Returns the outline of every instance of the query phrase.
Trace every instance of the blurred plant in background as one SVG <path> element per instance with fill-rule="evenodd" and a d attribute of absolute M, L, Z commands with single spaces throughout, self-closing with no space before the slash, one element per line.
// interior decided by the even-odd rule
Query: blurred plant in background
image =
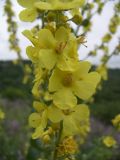
<path fill-rule="evenodd" d="M 5 116 L 4 112 L 0 109 L 0 118 L 1 120 L 5 118 Z"/>
<path fill-rule="evenodd" d="M 17 26 L 18 28 L 17 22 L 13 19 L 15 18 L 15 14 L 13 9 L 12 6 L 12 2 L 10 0 L 6 0 L 5 3 L 4 10 L 5 14 L 7 17 L 7 21 L 8 27 L 9 37 L 10 49 L 15 51 L 17 53 L 18 57 L 18 59 L 20 62 L 20 64 L 22 60 L 21 51 L 21 50 L 19 46 L 19 41 L 17 37 Z"/>
<path fill-rule="evenodd" d="M 87 105 L 94 101 L 94 97 L 91 96 L 95 94 L 96 86 L 98 87 L 97 93 L 101 89 L 104 83 L 103 81 L 108 79 L 108 74 L 107 63 L 113 55 L 118 55 L 120 51 L 120 42 L 118 36 L 118 43 L 111 54 L 109 50 L 109 44 L 116 33 L 120 22 L 119 12 L 120 12 L 119 2 L 116 2 L 114 8 L 114 14 L 110 21 L 108 33 L 106 33 L 103 37 L 99 46 L 95 46 L 94 50 L 89 53 L 85 59 L 79 62 L 77 53 L 77 49 L 82 45 L 86 46 L 86 42 L 85 37 L 87 37 L 87 33 L 91 31 L 92 27 L 92 17 L 96 14 L 101 14 L 104 7 L 107 1 L 99 1 L 87 2 L 83 5 L 84 1 L 75 0 L 73 1 L 50 1 L 30 0 L 29 3 L 22 0 L 17 0 L 25 9 L 19 14 L 22 21 L 32 22 L 37 19 L 40 19 L 42 23 L 37 25 L 30 30 L 26 30 L 22 33 L 32 42 L 32 46 L 27 47 L 26 52 L 33 65 L 32 69 L 29 64 L 26 64 L 22 71 L 26 73 L 23 80 L 24 83 L 28 83 L 31 77 L 32 70 L 33 70 L 35 78 L 32 92 L 36 99 L 33 104 L 35 112 L 30 115 L 29 122 L 31 127 L 35 128 L 35 133 L 31 136 L 35 139 L 40 138 L 44 141 L 35 140 L 31 140 L 31 144 L 27 149 L 27 155 L 26 159 L 36 159 L 39 157 L 43 159 L 50 159 L 51 151 L 54 160 L 58 158 L 68 160 L 76 158 L 77 159 L 87 160 L 91 159 L 108 160 L 113 156 L 113 151 L 117 155 L 116 151 L 118 147 L 114 138 L 114 134 L 103 136 L 94 138 L 93 144 L 89 144 L 89 140 L 87 138 L 87 134 L 90 130 L 89 121 L 89 110 Z M 10 36 L 10 44 L 14 46 L 12 48 L 19 54 L 18 50 L 13 48 L 17 46 L 12 42 L 18 41 L 16 37 L 16 29 L 15 24 L 11 17 L 15 15 L 11 8 L 12 6 L 10 0 L 6 0 L 5 11 L 8 15 L 12 15 L 7 20 L 9 25 L 8 30 L 14 32 Z M 93 68 L 89 74 L 88 72 L 91 65 L 87 62 L 83 61 L 87 58 L 91 56 L 97 56 L 100 50 L 104 53 L 99 65 L 94 68 L 97 72 L 93 72 Z M 112 121 L 114 126 L 120 128 L 118 127 L 119 121 L 119 115 Z M 77 88 L 73 83 L 78 82 L 82 83 Z M 79 145 L 75 142 L 78 142 L 80 146 L 80 152 L 74 157 L 79 150 Z M 73 22 L 77 27 L 71 27 Z M 85 151 L 84 148 L 84 143 L 88 141 L 88 145 L 85 144 Z M 101 83 L 99 77 L 98 72 L 101 76 Z M 97 111 L 97 107 L 93 109 Z M 76 135 L 79 134 L 80 138 Z M 76 106 L 77 102 L 79 106 Z M 95 97 L 96 102 L 96 96 Z"/>

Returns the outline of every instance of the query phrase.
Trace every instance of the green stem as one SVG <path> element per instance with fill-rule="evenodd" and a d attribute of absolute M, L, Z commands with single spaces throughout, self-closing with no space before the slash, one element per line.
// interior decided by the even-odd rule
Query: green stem
<path fill-rule="evenodd" d="M 45 24 L 45 13 L 43 13 L 42 16 L 42 28 L 44 28 Z"/>
<path fill-rule="evenodd" d="M 51 160 L 57 160 L 57 156 L 58 152 L 57 148 L 59 145 L 61 138 L 63 127 L 63 121 L 60 122 L 60 127 L 59 132 L 56 139 L 55 147 L 53 155 L 53 159 Z"/>
<path fill-rule="evenodd" d="M 59 27 L 60 21 L 60 12 L 58 11 L 56 11 L 56 27 Z"/>
<path fill-rule="evenodd" d="M 75 33 L 76 37 L 78 33 L 80 28 L 80 25 L 78 25 L 76 30 Z"/>
<path fill-rule="evenodd" d="M 89 54 L 83 59 L 81 60 L 84 61 L 91 55 Z"/>

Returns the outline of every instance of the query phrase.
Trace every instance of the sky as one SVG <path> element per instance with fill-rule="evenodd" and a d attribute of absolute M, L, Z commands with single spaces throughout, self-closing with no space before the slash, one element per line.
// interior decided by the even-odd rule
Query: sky
<path fill-rule="evenodd" d="M 113 14 L 113 7 L 116 0 L 112 1 L 109 1 L 105 6 L 103 11 L 101 15 L 97 15 L 93 17 L 92 22 L 93 20 L 93 24 L 92 31 L 87 35 L 86 40 L 87 38 L 87 48 L 83 46 L 80 48 L 79 53 L 80 60 L 84 59 L 89 51 L 93 49 L 95 45 L 97 45 L 101 44 L 101 38 L 102 38 L 104 34 L 108 32 L 108 27 L 109 21 Z M 7 31 L 7 28 L 6 17 L 3 10 L 4 2 L 6 0 L 0 0 L 0 60 L 12 60 L 17 58 L 16 52 L 9 50 L 9 46 L 8 39 L 9 35 Z M 34 25 L 38 23 L 39 22 L 30 23 L 20 22 L 18 14 L 22 9 L 23 8 L 18 5 L 17 0 L 12 0 L 13 6 L 13 8 L 16 14 L 16 18 L 15 19 L 18 24 L 18 33 L 17 35 L 20 40 L 20 46 L 22 50 L 22 57 L 26 59 L 27 57 L 25 52 L 25 48 L 29 45 L 30 45 L 30 42 L 23 36 L 21 32 L 26 29 L 31 29 Z M 108 67 L 113 68 L 120 68 L 120 56 L 113 56 L 110 60 L 108 64 Z M 113 38 L 109 46 L 110 48 L 110 52 L 112 52 L 117 44 L 117 39 L 118 35 L 120 38 L 120 27 L 119 27 L 117 32 Z M 102 55 L 101 51 L 96 58 L 88 58 L 87 60 L 93 63 L 94 64 L 98 64 Z M 87 0 L 89 1 L 91 0 Z"/>

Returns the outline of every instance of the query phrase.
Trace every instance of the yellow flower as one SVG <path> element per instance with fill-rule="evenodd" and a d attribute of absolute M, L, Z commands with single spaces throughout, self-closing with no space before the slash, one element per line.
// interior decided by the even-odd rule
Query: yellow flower
<path fill-rule="evenodd" d="M 80 135 L 83 137 L 86 136 L 87 132 L 89 132 L 90 129 L 89 124 L 89 110 L 87 105 L 83 104 L 79 105 L 78 105 L 72 109 L 68 110 L 62 110 L 62 111 L 58 108 L 54 106 L 54 110 L 52 106 L 51 108 L 51 112 L 49 111 L 50 113 L 48 117 L 51 122 L 53 123 L 60 122 L 60 120 L 63 120 L 63 125 L 62 138 L 66 137 L 67 136 L 71 136 L 79 134 Z"/>
<path fill-rule="evenodd" d="M 46 2 L 37 2 L 35 3 L 35 7 L 41 10 L 69 10 L 74 8 L 78 8 L 82 6 L 83 5 L 85 1 L 83 0 L 46 0 Z"/>
<path fill-rule="evenodd" d="M 81 104 L 79 105 L 78 105 L 73 109 L 72 109 L 70 114 L 66 114 L 66 115 L 63 120 L 63 127 L 62 138 L 66 137 L 67 136 L 73 136 L 79 134 L 81 137 L 81 139 L 85 137 L 88 132 L 90 131 L 89 118 L 90 115 L 89 110 L 87 105 Z"/>
<path fill-rule="evenodd" d="M 42 88 L 40 91 L 40 85 L 41 85 L 43 81 L 43 77 L 44 73 L 40 66 L 38 65 L 37 65 L 34 70 L 35 77 L 34 82 L 33 88 L 32 89 L 32 93 L 35 97 L 39 97 L 42 92 Z"/>
<path fill-rule="evenodd" d="M 41 10 L 67 10 L 75 8 L 79 8 L 80 7 L 84 4 L 84 0 L 74 0 L 70 1 L 54 0 L 48 0 L 44 2 L 40 0 L 32 0 L 26 1 L 28 0 L 17 0 L 20 5 L 25 8 L 24 10 L 20 12 L 19 16 L 22 21 L 31 22 L 33 22 L 38 16 Z"/>
<path fill-rule="evenodd" d="M 5 117 L 5 116 L 4 112 L 0 109 L 0 119 L 4 119 Z"/>
<path fill-rule="evenodd" d="M 39 48 L 40 50 L 39 45 L 40 47 L 38 38 L 36 38 L 36 36 L 31 32 L 33 31 L 25 30 L 23 33 L 33 44 L 36 47 L 30 46 L 29 45 L 26 49 L 27 54 L 28 56 L 31 60 L 34 65 L 34 76 L 35 74 L 34 85 L 32 91 L 32 92 L 35 97 L 39 97 L 42 92 L 42 89 L 40 89 L 40 85 L 42 84 L 46 71 L 45 68 L 43 71 L 42 65 L 39 60 Z"/>
<path fill-rule="evenodd" d="M 118 114 L 112 121 L 113 125 L 119 130 L 120 130 L 120 114 Z"/>
<path fill-rule="evenodd" d="M 48 70 L 52 69 L 57 63 L 57 66 L 62 70 L 74 70 L 76 63 L 75 58 L 77 58 L 77 42 L 75 41 L 75 37 L 72 36 L 68 31 L 68 30 L 63 27 L 61 27 L 56 31 L 55 36 L 55 38 L 53 35 L 49 30 L 45 29 L 41 30 L 38 35 L 39 37 L 39 41 L 43 46 L 44 49 L 40 49 L 39 55 L 40 61 L 44 64 L 45 68 L 50 69 Z"/>
<path fill-rule="evenodd" d="M 89 111 L 88 106 L 87 106 L 83 104 L 79 105 L 77 105 L 77 106 L 70 110 L 63 110 L 61 113 L 61 110 L 56 107 L 54 107 L 54 109 L 51 106 L 51 114 L 49 116 L 49 120 L 54 123 L 59 122 L 61 121 L 59 120 L 63 120 L 63 125 L 62 138 L 66 137 L 67 136 L 71 136 L 79 134 L 80 135 L 83 137 L 88 133 L 90 129 L 89 122 Z M 57 110 L 57 112 L 53 112 L 55 111 L 53 110 Z"/>
<path fill-rule="evenodd" d="M 43 136 L 44 136 L 45 129 L 47 125 L 48 119 L 54 122 L 54 123 L 58 123 L 59 122 L 63 119 L 63 115 L 61 109 L 60 111 L 57 107 L 53 106 L 55 105 L 47 106 L 46 105 L 36 101 L 33 104 L 34 109 L 35 107 L 36 112 L 32 113 L 29 117 L 29 125 L 34 128 L 35 128 L 35 131 L 32 136 L 33 139 L 40 138 Z"/>
<path fill-rule="evenodd" d="M 51 31 L 47 29 L 43 29 L 38 32 L 38 37 L 33 35 L 32 32 L 28 31 L 24 31 L 23 34 L 32 42 L 35 47 L 29 46 L 26 51 L 28 56 L 33 62 L 34 63 L 38 61 L 42 66 L 42 67 L 47 69 L 50 70 L 56 65 L 62 70 L 75 70 L 76 67 L 78 63 L 77 58 L 77 42 L 75 37 L 71 34 L 69 32 L 66 28 L 62 27 L 60 27 L 55 33 L 55 37 Z"/>
<path fill-rule="evenodd" d="M 108 79 L 107 68 L 105 65 L 101 65 L 95 70 L 101 75 L 101 79 L 106 80 Z"/>
<path fill-rule="evenodd" d="M 24 36 L 30 40 L 34 46 L 40 48 L 38 47 L 42 47 L 39 42 L 39 40 L 37 34 L 35 34 L 31 31 L 33 30 L 25 30 L 22 32 Z"/>
<path fill-rule="evenodd" d="M 107 147 L 114 147 L 116 144 L 117 143 L 115 139 L 111 136 L 106 136 L 103 140 L 104 145 Z"/>
<path fill-rule="evenodd" d="M 66 137 L 67 136 L 71 136 L 75 135 L 80 134 L 82 138 L 83 137 L 86 136 L 87 132 L 90 130 L 89 125 L 89 110 L 87 106 L 83 104 L 75 106 L 74 109 L 68 110 L 61 110 L 55 106 L 54 105 L 46 106 L 46 105 L 41 103 L 37 101 L 35 101 L 33 105 L 36 111 L 37 112 L 32 113 L 29 118 L 29 125 L 34 128 L 35 128 L 35 131 L 32 136 L 33 139 L 40 138 L 42 138 L 45 134 L 45 129 L 48 124 L 48 120 L 53 123 L 55 124 L 61 122 L 59 121 L 63 121 L 63 125 L 62 138 Z"/>
<path fill-rule="evenodd" d="M 52 74 L 49 81 L 49 91 L 51 92 L 55 92 L 53 95 L 53 103 L 58 107 L 62 109 L 67 109 L 72 108 L 77 105 L 77 100 L 76 96 L 84 100 L 86 100 L 88 99 L 95 93 L 96 87 L 100 80 L 100 75 L 96 72 L 92 72 L 88 73 L 89 69 L 91 68 L 91 64 L 89 62 L 85 61 L 86 62 L 79 62 L 78 68 L 74 72 L 66 71 L 62 71 L 57 68 L 56 67 Z"/>
<path fill-rule="evenodd" d="M 32 22 L 37 18 L 38 14 L 36 7 L 33 5 L 37 2 L 39 2 L 39 0 L 28 0 L 30 1 L 24 0 L 17 0 L 20 5 L 25 8 L 27 9 L 24 9 L 24 10 L 20 12 L 19 16 L 22 21 L 31 22 Z"/>
<path fill-rule="evenodd" d="M 68 137 L 67 137 L 63 139 L 63 140 L 59 145 L 57 149 L 58 151 L 58 156 L 61 157 L 67 155 L 71 155 L 75 154 L 78 150 L 78 146 L 75 140 L 72 136 Z"/>

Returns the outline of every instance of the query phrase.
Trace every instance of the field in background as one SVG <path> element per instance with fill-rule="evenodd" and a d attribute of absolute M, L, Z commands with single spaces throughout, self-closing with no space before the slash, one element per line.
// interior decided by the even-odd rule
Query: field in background
<path fill-rule="evenodd" d="M 21 66 L 12 64 L 9 60 L 8 62 L 0 62 L 0 106 L 4 111 L 6 115 L 5 119 L 2 123 L 2 128 L 0 132 L 0 144 L 3 144 L 2 146 L 0 145 L 0 160 L 25 160 L 29 159 L 30 160 L 35 159 L 40 156 L 39 150 L 41 145 L 30 140 L 30 130 L 27 124 L 27 119 L 32 109 L 32 96 L 31 91 L 33 83 L 32 83 L 32 75 L 30 81 L 27 85 L 22 83 L 24 73 L 23 72 Z M 116 114 L 120 113 L 120 69 L 110 69 L 108 73 L 109 73 L 109 77 L 108 81 L 103 83 L 103 89 L 96 94 L 95 98 L 95 102 L 91 106 L 91 111 L 93 116 L 91 120 L 94 130 L 94 137 L 100 134 L 107 133 L 111 127 L 111 120 Z M 29 142 L 33 144 L 33 148 L 29 147 Z M 27 155 L 27 157 L 25 157 L 27 150 L 31 151 Z M 100 131 L 94 129 L 99 126 Z M 48 153 L 47 149 L 43 149 Z M 88 148 L 88 152 L 91 150 Z M 95 160 L 99 158 L 97 156 Z M 25 63 L 30 63 L 26 61 Z M 38 148 L 38 152 L 37 149 L 35 149 Z"/>

